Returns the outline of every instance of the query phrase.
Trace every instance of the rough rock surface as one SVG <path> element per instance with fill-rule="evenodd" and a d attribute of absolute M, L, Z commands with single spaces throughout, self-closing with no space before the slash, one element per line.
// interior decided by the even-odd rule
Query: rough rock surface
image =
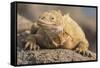
<path fill-rule="evenodd" d="M 65 62 L 80 61 L 85 61 L 92 60 L 96 60 L 96 59 L 92 57 L 88 57 L 82 56 L 82 55 L 75 52 L 75 51 L 64 49 L 41 49 L 43 50 L 33 51 L 27 51 L 29 50 L 25 51 L 23 50 L 17 51 L 17 63 L 18 65 L 23 64 L 33 64 L 44 63 L 48 63 L 61 62 Z"/>

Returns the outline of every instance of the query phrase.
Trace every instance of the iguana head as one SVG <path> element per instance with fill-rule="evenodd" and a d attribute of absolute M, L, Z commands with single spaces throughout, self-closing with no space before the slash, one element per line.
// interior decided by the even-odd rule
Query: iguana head
<path fill-rule="evenodd" d="M 63 30 L 63 28 L 62 17 L 63 17 L 60 11 L 58 10 L 59 11 L 55 10 L 49 10 L 51 11 L 45 12 L 43 13 L 38 20 L 38 23 L 41 27 L 46 28 L 50 28 L 52 30 L 57 30 L 55 31 L 59 30 L 57 31 L 62 30 Z"/>

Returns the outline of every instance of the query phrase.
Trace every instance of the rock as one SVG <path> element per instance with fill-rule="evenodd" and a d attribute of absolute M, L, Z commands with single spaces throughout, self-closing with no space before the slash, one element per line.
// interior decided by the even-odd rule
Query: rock
<path fill-rule="evenodd" d="M 23 31 L 30 30 L 33 24 L 33 22 L 22 16 L 18 14 L 17 17 L 17 22 L 18 20 L 17 25 L 17 32 L 22 32 Z"/>
<path fill-rule="evenodd" d="M 23 50 L 19 51 L 18 49 L 17 54 L 17 61 L 18 59 L 17 63 L 18 65 L 25 64 L 38 64 L 41 63 L 39 64 L 44 63 L 48 63 L 63 62 L 68 62 L 79 61 L 83 61 L 96 60 L 96 58 L 83 56 L 80 54 L 79 54 L 72 50 L 62 49 L 40 49 L 42 50 L 32 51 L 28 51 L 30 50 L 25 51 Z"/>

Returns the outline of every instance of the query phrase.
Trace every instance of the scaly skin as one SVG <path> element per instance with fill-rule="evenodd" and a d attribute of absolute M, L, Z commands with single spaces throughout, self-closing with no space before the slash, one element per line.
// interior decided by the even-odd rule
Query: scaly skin
<path fill-rule="evenodd" d="M 35 26 L 33 24 L 31 31 L 31 36 L 30 34 L 28 38 L 29 38 L 31 39 L 27 40 L 27 42 L 25 46 L 25 50 L 28 46 L 30 49 L 34 49 L 39 46 L 41 48 L 58 48 L 71 49 L 76 51 L 77 52 L 82 54 L 83 55 L 91 56 L 92 55 L 88 50 L 89 44 L 82 29 L 81 28 L 69 15 L 69 14 L 62 15 L 60 11 L 53 10 L 46 12 L 45 12 L 41 15 L 39 19 L 36 21 Z M 35 30 L 36 33 L 33 34 L 32 32 L 34 32 L 34 29 L 37 25 L 37 27 Z M 36 30 L 37 29 L 37 32 Z"/>

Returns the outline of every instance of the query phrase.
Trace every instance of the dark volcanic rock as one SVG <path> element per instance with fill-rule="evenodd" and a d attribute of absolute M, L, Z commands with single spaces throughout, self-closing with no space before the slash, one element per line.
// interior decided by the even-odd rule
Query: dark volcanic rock
<path fill-rule="evenodd" d="M 75 52 L 71 50 L 63 49 L 41 49 L 43 50 L 34 51 L 30 51 L 26 50 L 28 51 L 20 50 L 22 51 L 17 51 L 17 63 L 18 65 L 23 64 L 34 64 L 43 63 L 47 63 L 62 62 L 67 62 L 80 61 L 84 61 L 95 60 L 97 59 L 92 57 L 88 57 L 82 56 L 82 55 Z"/>

